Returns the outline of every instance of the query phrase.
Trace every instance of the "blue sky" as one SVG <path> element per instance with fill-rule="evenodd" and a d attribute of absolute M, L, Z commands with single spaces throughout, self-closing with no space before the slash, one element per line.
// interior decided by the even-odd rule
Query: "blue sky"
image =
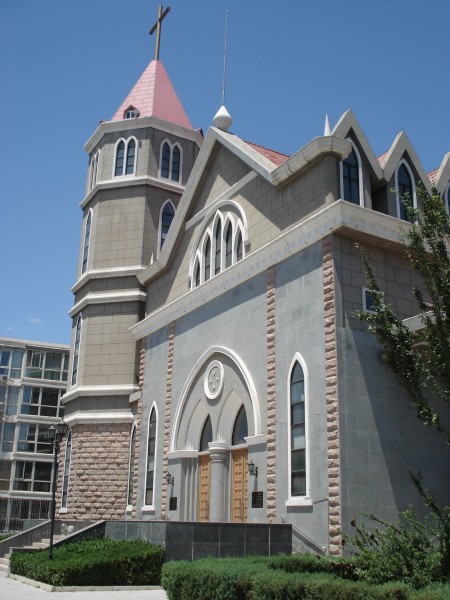
<path fill-rule="evenodd" d="M 326 112 L 332 127 L 347 108 L 352 108 L 377 156 L 385 151 L 402 128 L 407 133 L 426 171 L 438 166 L 450 146 L 450 35 L 450 2 L 446 0 L 379 0 L 375 3 L 358 0 L 277 0 L 168 0 L 172 10 L 164 22 L 160 57 L 194 127 L 208 128 L 221 102 L 225 10 L 229 11 L 226 105 L 233 119 L 232 130 L 243 138 L 291 154 L 322 132 Z M 0 123 L 1 127 L 0 172 L 2 283 L 0 297 L 0 336 L 69 343 L 71 327 L 68 311 L 74 301 L 70 289 L 75 281 L 80 238 L 81 211 L 79 206 L 85 191 L 87 156 L 82 147 L 102 119 L 109 120 L 154 55 L 154 39 L 147 34 L 157 16 L 157 0 L 1 0 L 0 5 Z"/>

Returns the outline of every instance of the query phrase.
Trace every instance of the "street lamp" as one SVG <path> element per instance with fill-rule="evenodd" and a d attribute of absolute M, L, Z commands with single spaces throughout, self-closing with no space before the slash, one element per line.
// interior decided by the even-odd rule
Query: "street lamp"
<path fill-rule="evenodd" d="M 53 543 L 54 527 L 56 504 L 56 492 L 57 470 L 57 461 L 60 443 L 67 430 L 67 425 L 62 419 L 61 422 L 51 425 L 48 430 L 48 438 L 53 447 L 53 461 L 52 484 L 51 520 L 50 536 L 49 555 L 48 554 L 49 559 L 53 559 Z"/>

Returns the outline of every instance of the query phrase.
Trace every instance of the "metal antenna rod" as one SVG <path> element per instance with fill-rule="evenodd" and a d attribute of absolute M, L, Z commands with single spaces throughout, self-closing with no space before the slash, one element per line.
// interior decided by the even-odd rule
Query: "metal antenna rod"
<path fill-rule="evenodd" d="M 224 58 L 223 77 L 222 98 L 222 106 L 226 105 L 225 104 L 225 94 L 226 72 L 226 62 L 227 46 L 227 42 L 228 20 L 228 10 L 226 10 L 225 30 L 224 51 Z"/>

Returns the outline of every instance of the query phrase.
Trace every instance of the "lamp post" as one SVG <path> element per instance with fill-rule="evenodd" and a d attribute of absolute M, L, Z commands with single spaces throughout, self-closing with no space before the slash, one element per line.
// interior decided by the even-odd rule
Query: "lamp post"
<path fill-rule="evenodd" d="M 48 555 L 49 559 L 53 559 L 53 543 L 54 527 L 56 504 L 56 492 L 57 470 L 57 461 L 59 449 L 59 446 L 63 436 L 67 430 L 67 424 L 62 420 L 58 423 L 50 426 L 48 432 L 48 438 L 53 447 L 53 461 L 52 484 L 51 520 L 49 553 Z"/>

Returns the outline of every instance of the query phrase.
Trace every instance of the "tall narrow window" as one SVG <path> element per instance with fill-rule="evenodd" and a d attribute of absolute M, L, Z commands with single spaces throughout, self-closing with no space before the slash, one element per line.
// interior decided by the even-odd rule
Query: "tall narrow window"
<path fill-rule="evenodd" d="M 161 162 L 161 177 L 167 178 L 169 177 L 170 155 L 170 153 L 171 155 L 169 143 L 165 142 L 162 149 Z"/>
<path fill-rule="evenodd" d="M 72 385 L 75 385 L 77 380 L 78 367 L 80 347 L 81 332 L 82 324 L 82 315 L 80 314 L 77 319 L 75 339 L 74 350 L 73 362 L 72 371 Z"/>
<path fill-rule="evenodd" d="M 67 436 L 67 438 L 65 457 L 64 464 L 62 493 L 61 508 L 67 508 L 68 492 L 68 488 L 70 469 L 71 456 L 72 442 L 72 433 L 70 430 Z"/>
<path fill-rule="evenodd" d="M 229 222 L 226 230 L 225 239 L 226 250 L 225 263 L 225 267 L 227 268 L 231 266 L 232 262 L 232 231 L 233 233 L 231 221 Z"/>
<path fill-rule="evenodd" d="M 413 202 L 413 185 L 412 180 L 407 168 L 403 162 L 399 168 L 397 174 L 397 182 L 398 204 L 398 218 L 407 221 L 408 219 L 408 215 L 406 207 L 404 203 L 404 199 L 410 202 Z"/>
<path fill-rule="evenodd" d="M 126 175 L 132 174 L 134 173 L 135 161 L 136 144 L 134 140 L 135 139 L 131 139 L 128 144 L 127 150 L 126 167 Z"/>
<path fill-rule="evenodd" d="M 215 232 L 215 274 L 217 275 L 221 270 L 221 243 L 222 233 L 221 222 L 222 221 L 218 220 Z"/>
<path fill-rule="evenodd" d="M 133 426 L 132 434 L 131 439 L 130 446 L 129 467 L 128 484 L 127 503 L 128 507 L 132 505 L 133 485 L 134 478 L 135 460 L 136 438 L 136 426 Z"/>
<path fill-rule="evenodd" d="M 210 417 L 208 416 L 204 424 L 201 436 L 200 441 L 199 451 L 201 452 L 209 450 L 209 442 L 213 442 L 212 427 Z"/>
<path fill-rule="evenodd" d="M 290 383 L 290 409 L 291 443 L 291 496 L 304 496 L 306 493 L 306 454 L 305 431 L 305 383 L 303 370 L 298 360 L 292 369 Z"/>
<path fill-rule="evenodd" d="M 204 259 L 204 281 L 208 281 L 210 279 L 211 273 L 211 240 L 209 235 L 205 244 Z"/>
<path fill-rule="evenodd" d="M 85 273 L 87 269 L 88 257 L 89 246 L 90 240 L 91 225 L 92 219 L 92 211 L 90 208 L 86 222 L 84 242 L 83 256 L 82 265 L 82 273 Z"/>
<path fill-rule="evenodd" d="M 239 445 L 245 443 L 245 439 L 248 435 L 248 425 L 247 418 L 244 406 L 242 405 L 239 411 L 235 420 L 232 437 L 232 445 Z"/>
<path fill-rule="evenodd" d="M 343 199 L 358 205 L 360 204 L 359 174 L 359 164 L 355 149 L 353 149 L 349 156 L 344 160 L 342 165 L 343 187 Z"/>
<path fill-rule="evenodd" d="M 173 149 L 172 155 L 171 178 L 173 180 L 178 182 L 180 179 L 180 150 L 179 148 L 176 144 Z"/>
<path fill-rule="evenodd" d="M 168 200 L 164 205 L 161 215 L 160 232 L 160 248 L 162 248 L 168 233 L 169 229 L 174 217 L 175 213 L 173 204 Z"/>
<path fill-rule="evenodd" d="M 119 176 L 123 175 L 124 160 L 125 152 L 125 145 L 124 141 L 120 141 L 120 142 L 117 147 L 116 152 L 115 172 L 115 176 Z"/>
<path fill-rule="evenodd" d="M 147 460 L 146 486 L 145 497 L 145 505 L 152 506 L 154 499 L 154 476 L 155 466 L 156 444 L 156 410 L 153 408 L 150 415 L 149 422 L 148 437 Z"/>
<path fill-rule="evenodd" d="M 200 262 L 201 261 L 197 260 L 196 265 L 194 269 L 194 277 L 195 287 L 198 287 L 200 284 Z"/>
<path fill-rule="evenodd" d="M 242 260 L 243 254 L 243 242 L 242 233 L 240 229 L 238 228 L 236 243 L 236 261 L 238 261 Z"/>

